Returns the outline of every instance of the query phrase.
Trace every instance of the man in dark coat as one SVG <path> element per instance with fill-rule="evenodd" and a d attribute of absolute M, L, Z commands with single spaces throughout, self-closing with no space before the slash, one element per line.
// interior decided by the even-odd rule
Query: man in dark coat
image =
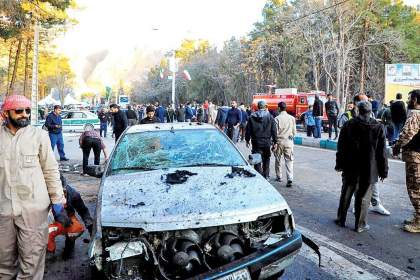
<path fill-rule="evenodd" d="M 257 171 L 261 174 L 267 179 L 269 178 L 269 171 L 271 151 L 270 148 L 274 151 L 277 147 L 276 127 L 274 119 L 271 115 L 267 110 L 265 101 L 258 101 L 258 108 L 259 110 L 250 115 L 246 128 L 246 133 L 245 138 L 246 142 L 246 146 L 250 147 L 250 140 L 252 144 L 252 153 L 257 153 L 261 154 L 262 160 L 262 170 L 261 167 L 261 163 L 254 166 Z"/>
<path fill-rule="evenodd" d="M 337 117 L 339 112 L 339 107 L 337 103 L 333 98 L 332 94 L 330 92 L 327 96 L 328 100 L 325 104 L 325 108 L 328 120 L 329 130 L 329 140 L 331 140 L 332 134 L 332 129 L 334 126 L 335 136 L 334 140 L 336 140 L 338 137 Z"/>
<path fill-rule="evenodd" d="M 135 125 L 137 122 L 137 117 L 138 119 L 136 112 L 133 110 L 131 105 L 128 105 L 127 107 L 126 116 L 127 114 L 128 124 L 130 126 Z"/>
<path fill-rule="evenodd" d="M 339 137 L 336 158 L 336 171 L 342 172 L 343 184 L 337 216 L 336 223 L 340 226 L 345 227 L 347 213 L 353 194 L 355 194 L 355 231 L 360 232 L 366 231 L 370 228 L 366 221 L 367 213 L 372 193 L 372 185 L 378 181 L 378 176 L 382 181 L 388 176 L 388 162 L 386 148 L 386 143 L 383 125 L 371 117 L 372 109 L 370 102 L 362 101 L 357 104 L 359 115 L 344 124 Z"/>
<path fill-rule="evenodd" d="M 160 102 L 156 102 L 156 107 L 155 114 L 157 118 L 158 118 L 160 123 L 164 123 L 165 121 L 165 117 L 167 114 L 166 109 L 160 104 L 158 103 Z"/>
<path fill-rule="evenodd" d="M 403 100 L 402 99 L 402 95 L 401 93 L 397 93 L 396 97 L 396 101 L 393 102 L 390 107 L 391 112 L 391 116 L 393 124 L 394 131 L 393 136 L 393 144 L 398 140 L 399 136 L 400 133 L 406 121 L 407 117 L 407 112 L 405 104 Z"/>
<path fill-rule="evenodd" d="M 155 115 L 155 110 L 154 106 L 150 105 L 146 107 L 146 117 L 140 121 L 140 124 L 145 124 L 160 123 L 160 121 Z"/>
<path fill-rule="evenodd" d="M 126 128 L 127 128 L 128 124 L 127 114 L 120 110 L 119 106 L 116 104 L 111 104 L 110 107 L 110 112 L 112 113 L 114 122 L 113 129 L 113 131 L 115 135 L 115 142 L 117 142 L 119 138 Z"/>
<path fill-rule="evenodd" d="M 324 106 L 322 101 L 320 99 L 318 94 L 316 94 L 313 106 L 313 115 L 315 119 L 315 125 L 314 138 L 321 138 L 322 126 L 323 106 Z"/>
<path fill-rule="evenodd" d="M 239 127 L 242 121 L 242 117 L 241 110 L 237 108 L 237 102 L 232 100 L 231 105 L 231 109 L 227 112 L 227 116 L 225 122 L 227 129 L 226 133 L 229 138 L 234 142 L 236 143 L 238 140 L 239 131 Z"/>

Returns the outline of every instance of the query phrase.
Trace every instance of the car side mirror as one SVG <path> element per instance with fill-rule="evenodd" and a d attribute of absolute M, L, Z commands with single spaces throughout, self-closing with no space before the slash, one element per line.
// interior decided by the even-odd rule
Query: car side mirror
<path fill-rule="evenodd" d="M 261 154 L 257 153 L 249 155 L 249 161 L 248 159 L 249 164 L 254 165 L 258 164 L 262 162 L 262 159 Z"/>
<path fill-rule="evenodd" d="M 88 174 L 90 176 L 98 178 L 101 178 L 104 172 L 103 169 L 103 167 L 99 165 L 88 165 L 86 168 L 86 174 Z"/>

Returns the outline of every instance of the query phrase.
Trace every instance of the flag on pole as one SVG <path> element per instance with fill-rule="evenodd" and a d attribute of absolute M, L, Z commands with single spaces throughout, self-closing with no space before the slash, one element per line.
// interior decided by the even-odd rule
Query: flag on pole
<path fill-rule="evenodd" d="M 191 81 L 191 77 L 188 71 L 186 70 L 183 71 L 184 77 L 185 79 L 189 81 Z"/>

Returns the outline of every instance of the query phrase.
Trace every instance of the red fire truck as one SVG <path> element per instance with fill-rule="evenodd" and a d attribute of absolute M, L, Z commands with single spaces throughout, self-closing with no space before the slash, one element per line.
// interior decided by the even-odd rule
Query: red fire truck
<path fill-rule="evenodd" d="M 257 110 L 257 103 L 262 100 L 266 101 L 268 109 L 271 113 L 277 111 L 278 107 L 278 103 L 282 101 L 286 103 L 287 106 L 286 111 L 290 114 L 294 116 L 299 122 L 303 121 L 304 115 L 302 114 L 307 111 L 309 106 L 314 104 L 315 95 L 318 94 L 325 105 L 326 100 L 327 101 L 325 92 L 321 91 L 302 92 L 298 92 L 296 88 L 275 89 L 274 93 L 272 93 L 272 87 L 269 87 L 269 93 L 258 93 L 253 95 L 252 108 L 253 111 Z M 327 122 L 327 117 L 324 109 L 323 124 Z"/>

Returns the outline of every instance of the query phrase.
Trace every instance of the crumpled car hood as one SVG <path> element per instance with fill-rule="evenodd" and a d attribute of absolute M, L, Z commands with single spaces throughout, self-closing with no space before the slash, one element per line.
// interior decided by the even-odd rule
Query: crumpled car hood
<path fill-rule="evenodd" d="M 253 221 L 261 216 L 282 210 L 286 210 L 291 213 L 287 203 L 274 187 L 250 167 L 244 167 L 257 175 L 253 177 L 236 176 L 232 178 L 224 177 L 231 172 L 231 167 L 194 167 L 178 169 L 160 170 L 140 172 L 121 175 L 112 175 L 103 179 L 101 210 L 101 222 L 102 226 L 141 228 L 149 232 L 176 230 L 216 226 Z M 165 182 L 165 175 L 177 170 L 187 170 L 198 174 L 190 177 L 185 183 L 170 185 Z"/>

